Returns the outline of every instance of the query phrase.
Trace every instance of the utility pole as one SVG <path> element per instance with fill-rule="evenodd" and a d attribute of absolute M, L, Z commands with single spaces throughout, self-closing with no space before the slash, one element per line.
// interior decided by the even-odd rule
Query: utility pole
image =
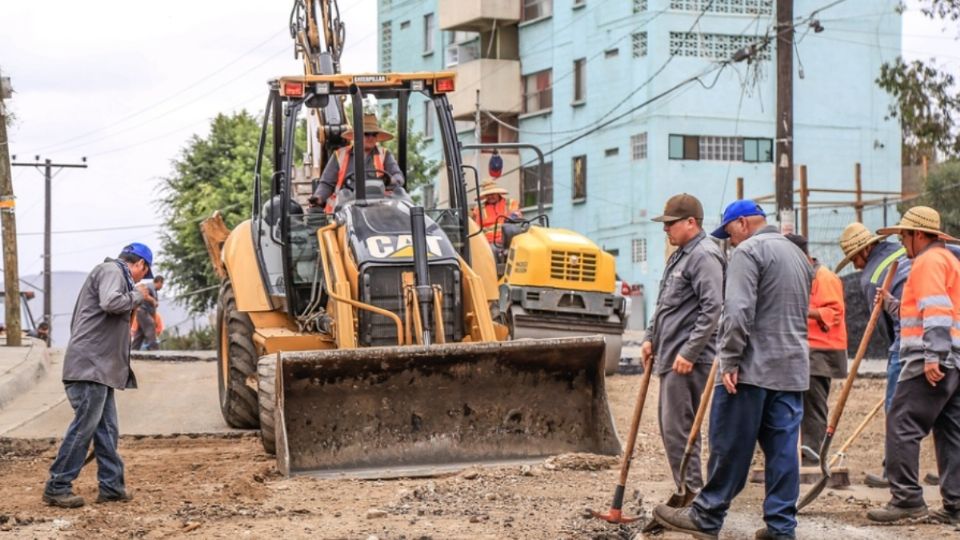
<path fill-rule="evenodd" d="M 776 196 L 777 209 L 781 232 L 792 233 L 796 230 L 793 205 L 793 53 L 794 46 L 793 13 L 793 0 L 777 0 L 776 52 L 777 58 L 777 71 L 776 88 L 777 92 L 775 160 Z"/>
<path fill-rule="evenodd" d="M 53 163 L 51 159 L 45 159 L 42 165 L 44 172 L 45 184 L 44 248 L 43 292 L 44 294 L 43 319 L 49 326 L 47 341 L 49 346 L 52 335 L 52 281 L 51 256 L 52 186 L 53 168 L 87 168 L 85 156 L 80 163 Z M 14 162 L 12 166 L 27 166 L 39 169 L 41 165 L 39 161 L 40 156 L 35 156 L 36 163 L 20 162 Z"/>
<path fill-rule="evenodd" d="M 0 76 L 0 227 L 2 227 L 2 247 L 4 271 L 6 342 L 6 346 L 22 346 L 22 336 L 17 244 L 16 231 L 15 208 L 6 124 L 7 118 L 3 100 L 12 97 L 12 88 L 9 78 Z"/>

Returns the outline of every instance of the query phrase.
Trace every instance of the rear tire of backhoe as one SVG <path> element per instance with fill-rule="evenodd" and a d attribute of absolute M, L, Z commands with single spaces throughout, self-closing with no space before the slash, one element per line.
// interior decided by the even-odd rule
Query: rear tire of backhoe
<path fill-rule="evenodd" d="M 238 310 L 231 282 L 228 278 L 222 283 L 219 295 L 217 319 L 218 367 L 218 384 L 220 407 L 224 419 L 232 428 L 253 429 L 259 427 L 257 386 L 256 382 L 257 356 L 253 338 L 254 327 L 248 315 Z"/>
<path fill-rule="evenodd" d="M 275 392 L 276 358 L 272 356 L 267 356 L 259 359 L 257 367 L 258 375 L 258 390 L 259 411 L 260 431 L 262 443 L 266 452 L 272 455 L 276 453 L 275 430 Z"/>

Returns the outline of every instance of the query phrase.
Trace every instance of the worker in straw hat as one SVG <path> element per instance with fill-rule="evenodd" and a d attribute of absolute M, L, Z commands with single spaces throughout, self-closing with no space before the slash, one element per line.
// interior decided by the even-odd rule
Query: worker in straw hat
<path fill-rule="evenodd" d="M 488 240 L 492 245 L 502 247 L 504 223 L 509 219 L 518 219 L 522 217 L 518 201 L 507 197 L 508 191 L 491 178 L 486 180 L 481 184 L 479 196 L 481 201 L 479 208 L 475 207 L 472 211 L 472 217 L 482 228 Z"/>
<path fill-rule="evenodd" d="M 900 298 L 910 266 L 910 262 L 903 247 L 891 242 L 885 241 L 886 236 L 874 234 L 863 223 L 855 222 L 848 225 L 841 234 L 839 241 L 844 257 L 834 270 L 839 273 L 849 262 L 861 272 L 859 283 L 864 296 L 868 303 L 872 302 L 893 261 L 899 261 L 899 267 L 890 287 L 893 297 Z M 900 359 L 899 320 L 897 314 L 883 312 L 878 320 L 878 328 L 890 344 L 888 355 L 885 411 L 889 409 L 901 367 Z M 870 487 L 885 488 L 889 486 L 885 474 L 866 473 L 865 484 Z"/>
<path fill-rule="evenodd" d="M 393 135 L 381 129 L 376 114 L 366 113 L 363 118 L 363 138 L 362 145 L 365 157 L 365 169 L 368 173 L 375 172 L 377 176 L 383 179 L 388 189 L 404 186 L 404 176 L 392 154 L 378 144 L 393 139 Z M 336 195 L 344 186 L 353 190 L 355 179 L 353 173 L 353 150 L 355 143 L 338 150 L 324 168 L 316 190 L 309 199 L 311 206 L 327 207 L 328 212 L 332 212 Z M 343 136 L 349 140 L 354 140 L 354 130 L 350 129 Z"/>
<path fill-rule="evenodd" d="M 927 510 L 918 476 L 920 441 L 933 430 L 943 506 L 931 516 L 944 523 L 960 523 L 960 373 L 957 368 L 960 361 L 960 262 L 946 247 L 945 242 L 959 241 L 942 231 L 939 213 L 926 206 L 916 206 L 906 212 L 897 226 L 879 229 L 878 234 L 898 234 L 912 264 L 899 301 L 891 295 L 884 295 L 885 308 L 899 311 L 901 329 L 900 358 L 903 365 L 886 422 L 886 472 L 890 482 L 891 500 L 885 507 L 868 511 L 868 518 L 879 523 L 926 516 Z"/>

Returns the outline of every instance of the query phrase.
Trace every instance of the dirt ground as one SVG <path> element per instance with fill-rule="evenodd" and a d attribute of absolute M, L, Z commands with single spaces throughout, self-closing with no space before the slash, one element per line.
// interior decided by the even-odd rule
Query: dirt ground
<path fill-rule="evenodd" d="M 643 523 L 618 527 L 588 517 L 585 508 L 607 510 L 617 475 L 617 460 L 593 456 L 569 456 L 528 467 L 487 468 L 427 479 L 382 481 L 322 480 L 307 477 L 283 478 L 276 471 L 273 460 L 263 453 L 256 434 L 230 436 L 125 437 L 120 446 L 127 465 L 127 483 L 135 497 L 131 503 L 93 504 L 72 511 L 47 507 L 40 500 L 47 469 L 55 453 L 54 441 L 0 440 L 0 536 L 17 538 L 90 537 L 131 538 L 203 537 L 260 538 L 276 536 L 338 538 L 632 538 Z M 845 490 L 829 489 L 801 515 L 799 535 L 806 538 L 922 538 L 958 533 L 951 527 L 921 522 L 891 527 L 871 526 L 864 516 L 865 509 L 884 501 L 888 493 L 857 485 Z M 656 382 L 651 385 L 627 492 L 626 513 L 648 517 L 652 508 L 672 492 L 656 425 Z M 722 538 L 751 538 L 761 521 L 762 484 L 750 484 L 733 505 Z M 847 461 L 854 484 L 861 484 L 864 470 L 878 470 L 883 451 L 882 414 L 852 449 Z M 837 448 L 882 394 L 882 380 L 863 380 L 857 384 L 838 433 Z M 614 376 L 607 384 L 619 433 L 625 436 L 640 376 Z M 88 466 L 74 486 L 90 503 L 96 496 L 95 466 Z M 924 445 L 923 471 L 933 469 L 930 445 Z M 941 504 L 934 488 L 928 488 L 927 499 L 932 508 Z"/>

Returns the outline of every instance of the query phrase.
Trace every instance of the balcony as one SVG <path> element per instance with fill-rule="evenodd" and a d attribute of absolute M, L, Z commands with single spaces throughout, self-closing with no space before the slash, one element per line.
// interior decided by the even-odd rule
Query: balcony
<path fill-rule="evenodd" d="M 469 62 L 457 64 L 452 68 L 456 73 L 456 91 L 448 96 L 452 106 L 454 118 L 458 120 L 472 120 L 475 112 L 476 90 L 480 89 L 480 108 L 495 113 L 509 113 L 516 114 L 521 111 L 522 105 L 520 62 L 516 60 L 508 60 L 481 58 Z"/>
<path fill-rule="evenodd" d="M 521 0 L 439 0 L 439 22 L 441 30 L 456 31 L 472 31 L 476 32 L 489 31 L 495 21 L 500 25 L 516 24 L 519 20 L 521 11 L 520 4 Z"/>

